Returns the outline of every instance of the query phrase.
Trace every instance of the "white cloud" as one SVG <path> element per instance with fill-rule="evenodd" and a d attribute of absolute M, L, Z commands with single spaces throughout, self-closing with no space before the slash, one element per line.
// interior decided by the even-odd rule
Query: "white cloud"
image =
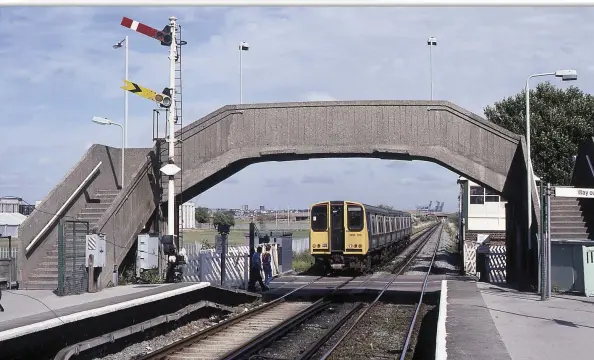
<path fill-rule="evenodd" d="M 120 147 L 118 128 L 98 126 L 90 122 L 91 116 L 104 116 L 123 123 L 123 52 L 110 46 L 128 34 L 130 41 L 130 78 L 146 86 L 159 90 L 167 85 L 167 49 L 153 40 L 119 26 L 121 17 L 128 16 L 157 28 L 165 26 L 169 14 L 177 14 L 183 27 L 183 36 L 188 42 L 183 51 L 184 124 L 239 99 L 239 70 L 237 45 L 242 41 L 250 42 L 250 51 L 243 54 L 244 102 L 259 102 L 429 98 L 429 56 L 425 41 L 428 36 L 436 36 L 439 42 L 434 54 L 435 98 L 449 100 L 480 115 L 485 106 L 521 90 L 526 77 L 532 73 L 570 67 L 578 69 L 581 78 L 576 85 L 591 93 L 594 85 L 591 50 L 583 44 L 583 38 L 594 31 L 592 8 L 384 8 L 263 8 L 249 7 L 227 8 L 55 8 L 7 8 L 0 19 L 0 29 L 7 35 L 0 42 L 0 79 L 4 85 L 0 92 L 6 106 L 0 125 L 0 154 L 4 160 L 4 176 L 35 178 L 35 165 L 47 157 L 54 165 L 43 171 L 50 183 L 21 181 L 20 195 L 29 199 L 41 199 L 93 142 Z M 446 209 L 455 209 L 456 194 L 455 175 L 435 165 L 426 163 L 393 163 L 378 160 L 330 159 L 298 162 L 260 164 L 251 166 L 201 196 L 199 201 L 209 205 L 238 206 L 244 203 L 255 205 L 279 202 L 304 206 L 321 198 L 355 197 L 367 202 L 407 206 L 439 199 L 446 202 Z M 152 103 L 130 94 L 129 146 L 149 147 L 152 142 Z M 334 178 L 334 184 L 299 184 L 304 176 Z M 266 178 L 285 185 L 270 188 Z M 229 186 L 244 190 L 225 191 Z"/>

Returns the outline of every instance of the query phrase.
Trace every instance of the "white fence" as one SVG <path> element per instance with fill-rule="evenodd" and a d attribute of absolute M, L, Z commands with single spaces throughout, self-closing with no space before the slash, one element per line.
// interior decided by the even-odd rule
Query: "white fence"
<path fill-rule="evenodd" d="M 10 258 L 9 253 L 9 248 L 7 247 L 0 247 L 0 259 L 6 259 Z M 18 248 L 16 247 L 12 247 L 12 258 L 16 258 L 18 253 Z"/>
<path fill-rule="evenodd" d="M 294 239 L 292 243 L 292 247 L 293 253 L 298 255 L 299 254 L 306 252 L 308 252 L 310 248 L 310 243 L 309 238 L 302 238 L 298 239 Z"/>
<path fill-rule="evenodd" d="M 482 246 L 476 243 L 465 243 L 463 248 L 464 268 L 465 273 L 476 276 L 480 276 L 480 274 L 477 270 L 477 253 L 483 253 L 487 256 L 486 270 L 488 273 L 488 281 L 491 283 L 506 283 L 506 246 L 482 245 Z"/>
<path fill-rule="evenodd" d="M 190 282 L 194 282 L 203 281 L 210 282 L 214 285 L 221 285 L 221 256 L 213 249 L 202 249 L 202 244 L 184 244 L 188 258 L 188 262 L 183 271 L 183 281 Z M 249 246 L 233 246 L 228 248 L 225 264 L 225 279 L 223 286 L 247 289 L 249 274 Z M 272 272 L 273 276 L 278 274 L 278 250 L 276 244 L 271 244 L 272 264 Z M 263 279 L 265 274 L 262 274 Z"/>

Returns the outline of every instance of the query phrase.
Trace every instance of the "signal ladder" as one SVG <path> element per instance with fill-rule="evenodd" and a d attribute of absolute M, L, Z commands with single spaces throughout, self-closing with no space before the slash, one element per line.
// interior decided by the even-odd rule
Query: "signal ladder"
<path fill-rule="evenodd" d="M 155 109 L 153 112 L 153 136 L 159 158 L 159 169 L 169 163 L 169 148 L 167 140 L 170 131 L 175 131 L 177 141 L 174 145 L 174 159 L 175 163 L 179 168 L 184 169 L 183 162 L 183 133 L 180 131 L 183 127 L 182 90 L 182 47 L 186 42 L 181 40 L 181 26 L 177 24 L 176 31 L 176 48 L 177 52 L 175 70 L 175 101 L 171 108 L 165 111 L 165 132 L 164 137 L 159 137 L 159 117 L 161 109 Z M 183 217 L 180 213 L 180 208 L 183 203 L 182 195 L 183 185 L 183 170 L 174 175 L 175 193 L 175 232 L 178 236 L 178 241 L 176 241 L 176 247 L 180 250 L 183 246 L 183 236 L 180 230 Z M 159 207 L 157 217 L 161 224 L 166 223 L 167 219 L 163 215 L 166 209 L 165 205 L 168 199 L 168 176 L 159 171 L 158 184 L 160 191 Z M 173 129 L 169 129 L 169 124 L 167 120 L 169 111 L 174 111 L 175 124 Z M 163 226 L 159 226 L 160 231 Z"/>

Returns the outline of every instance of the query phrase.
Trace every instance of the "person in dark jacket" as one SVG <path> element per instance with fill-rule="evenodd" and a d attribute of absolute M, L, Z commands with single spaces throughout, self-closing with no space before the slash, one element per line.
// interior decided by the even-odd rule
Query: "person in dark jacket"
<path fill-rule="evenodd" d="M 0 312 L 4 312 L 4 309 L 0 303 Z M 2 297 L 2 293 L 0 288 L 0 301 Z"/>
<path fill-rule="evenodd" d="M 262 251 L 262 247 L 258 245 L 257 251 L 253 254 L 251 267 L 250 272 L 250 277 L 248 285 L 248 289 L 251 291 L 255 291 L 255 283 L 257 280 L 259 284 L 262 291 L 268 290 L 268 288 L 263 282 L 261 274 L 262 268 L 262 263 L 260 258 Z"/>
<path fill-rule="evenodd" d="M 264 282 L 267 287 L 269 285 L 271 280 L 272 280 L 272 257 L 270 252 L 271 248 L 271 246 L 270 245 L 266 245 L 266 250 L 262 256 L 262 265 L 264 272 L 265 276 L 265 280 Z"/>

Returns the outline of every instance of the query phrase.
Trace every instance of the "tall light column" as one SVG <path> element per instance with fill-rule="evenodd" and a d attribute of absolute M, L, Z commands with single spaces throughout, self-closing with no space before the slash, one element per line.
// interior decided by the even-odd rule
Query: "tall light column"
<path fill-rule="evenodd" d="M 433 67 L 432 54 L 432 50 L 433 46 L 437 46 L 437 41 L 435 37 L 429 37 L 427 41 L 427 45 L 429 46 L 430 62 L 430 80 L 431 96 L 431 100 L 433 100 Z"/>
<path fill-rule="evenodd" d="M 243 102 L 243 91 L 242 86 L 243 82 L 242 77 L 242 52 L 245 51 L 249 51 L 249 44 L 245 42 L 241 42 L 239 46 L 239 68 L 240 86 L 239 84 L 240 90 L 240 104 L 244 103 Z"/>
<path fill-rule="evenodd" d="M 128 76 L 129 68 L 129 39 L 127 35 L 126 38 L 112 46 L 115 50 L 124 46 L 125 50 L 125 80 L 129 80 Z M 125 91 L 124 120 L 124 137 L 125 141 L 124 143 L 124 147 L 128 146 L 127 142 L 128 128 L 128 91 Z"/>
<path fill-rule="evenodd" d="M 564 81 L 568 81 L 577 80 L 577 70 L 559 70 L 555 72 L 533 74 L 528 77 L 526 81 L 525 93 L 526 107 L 526 136 L 527 158 L 527 243 L 528 249 L 531 249 L 531 235 L 532 213 L 532 195 L 533 171 L 531 159 L 531 150 L 530 139 L 531 135 L 530 124 L 530 88 L 529 83 L 530 79 L 537 77 L 551 76 L 560 77 Z M 547 278 L 550 277 L 549 268 L 545 272 Z M 546 262 L 541 258 L 541 266 L 545 266 Z M 544 247 L 543 239 L 541 239 L 541 243 Z"/>

